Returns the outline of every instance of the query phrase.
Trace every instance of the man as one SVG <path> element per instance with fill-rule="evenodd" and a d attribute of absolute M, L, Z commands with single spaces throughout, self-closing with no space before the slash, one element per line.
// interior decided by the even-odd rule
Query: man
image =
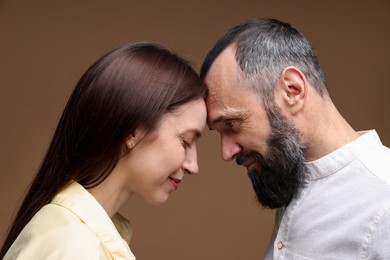
<path fill-rule="evenodd" d="M 201 69 L 201 75 L 209 89 L 207 101 L 209 128 L 220 132 L 222 156 L 225 161 L 236 160 L 237 164 L 246 167 L 261 206 L 277 209 L 274 233 L 265 259 L 390 259 L 390 149 L 383 146 L 375 130 L 357 133 L 340 114 L 330 99 L 315 51 L 306 38 L 290 25 L 273 19 L 255 19 L 237 25 L 222 36 L 208 54 Z"/>

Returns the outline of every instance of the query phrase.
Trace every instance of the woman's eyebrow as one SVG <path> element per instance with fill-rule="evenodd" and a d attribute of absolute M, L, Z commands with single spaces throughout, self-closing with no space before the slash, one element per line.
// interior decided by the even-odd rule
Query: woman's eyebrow
<path fill-rule="evenodd" d="M 183 132 L 186 133 L 193 133 L 196 138 L 197 139 L 201 138 L 202 135 L 200 130 L 199 130 L 195 128 L 189 128 L 191 129 L 187 129 Z"/>

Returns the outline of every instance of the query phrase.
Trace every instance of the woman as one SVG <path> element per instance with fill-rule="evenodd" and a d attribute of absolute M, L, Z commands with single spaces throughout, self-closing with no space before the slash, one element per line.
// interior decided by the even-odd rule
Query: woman
<path fill-rule="evenodd" d="M 119 234 L 125 235 L 130 233 L 128 222 L 116 212 L 134 193 L 140 194 L 148 203 L 156 205 L 162 204 L 168 199 L 169 193 L 177 189 L 184 174 L 194 174 L 198 171 L 196 147 L 196 141 L 204 127 L 206 119 L 206 110 L 203 98 L 206 93 L 206 88 L 193 70 L 185 61 L 161 46 L 153 43 L 135 43 L 122 46 L 104 55 L 93 64 L 81 78 L 69 99 L 42 164 L 18 212 L 0 253 L 0 258 L 9 259 L 98 259 L 135 259 L 125 240 Z M 121 227 L 117 229 L 112 222 Z"/>

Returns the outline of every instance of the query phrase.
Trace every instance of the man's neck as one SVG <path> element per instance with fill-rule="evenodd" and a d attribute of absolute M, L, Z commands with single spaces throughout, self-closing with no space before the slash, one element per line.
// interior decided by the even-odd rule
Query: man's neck
<path fill-rule="evenodd" d="M 327 101 L 325 106 L 319 111 L 319 115 L 311 120 L 309 128 L 310 129 L 307 133 L 306 140 L 307 149 L 306 154 L 306 161 L 314 161 L 334 151 L 348 143 L 357 139 L 359 135 L 348 123 L 342 116 L 331 101 Z"/>

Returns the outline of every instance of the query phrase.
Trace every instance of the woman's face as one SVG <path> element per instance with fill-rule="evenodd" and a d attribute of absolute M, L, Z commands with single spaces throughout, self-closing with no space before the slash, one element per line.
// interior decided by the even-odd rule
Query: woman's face
<path fill-rule="evenodd" d="M 158 129 L 140 139 L 127 155 L 120 160 L 124 160 L 126 175 L 126 188 L 131 193 L 136 193 L 142 196 L 149 204 L 159 205 L 163 203 L 167 200 L 170 193 L 178 188 L 185 174 L 196 174 L 198 170 L 196 142 L 204 128 L 206 120 L 206 107 L 203 99 L 200 99 L 183 105 L 174 111 L 163 116 L 160 121 Z"/>

